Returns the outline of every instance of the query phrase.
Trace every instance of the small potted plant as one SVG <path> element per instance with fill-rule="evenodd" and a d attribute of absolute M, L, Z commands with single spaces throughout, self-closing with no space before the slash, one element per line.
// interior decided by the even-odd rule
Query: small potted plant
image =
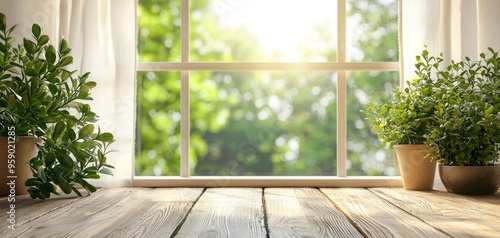
<path fill-rule="evenodd" d="M 481 53 L 479 60 L 474 61 L 467 57 L 463 61 L 453 62 L 445 69 L 437 72 L 432 96 L 438 101 L 434 115 L 436 122 L 430 129 L 426 137 L 426 143 L 430 148 L 430 156 L 439 163 L 439 171 L 440 177 L 446 189 L 450 192 L 475 195 L 495 193 L 499 189 L 500 179 L 500 166 L 495 164 L 499 160 L 500 128 L 500 59 L 497 52 L 490 48 L 488 54 Z"/>
<path fill-rule="evenodd" d="M 426 134 L 430 124 L 434 123 L 434 108 L 436 104 L 432 97 L 432 87 L 433 83 L 431 74 L 442 59 L 430 56 L 425 49 L 421 56 L 417 56 L 417 63 L 415 64 L 417 77 L 411 81 L 407 81 L 407 87 L 402 90 L 398 87 L 393 92 L 393 98 L 374 104 L 370 102 L 364 112 L 368 121 L 372 124 L 374 130 L 382 141 L 383 146 L 389 145 L 390 148 L 394 148 L 396 151 L 404 188 L 410 190 L 432 190 L 433 186 L 436 163 L 428 157 L 429 149 L 424 143 L 426 140 L 424 136 Z"/>
<path fill-rule="evenodd" d="M 29 174 L 29 177 L 17 176 L 15 183 L 16 193 L 28 192 L 32 198 L 47 199 L 52 194 L 58 194 L 58 188 L 67 194 L 74 192 L 78 195 L 83 196 L 76 187 L 80 186 L 90 193 L 97 190 L 86 180 L 99 178 L 101 174 L 110 174 L 113 167 L 106 162 L 108 147 L 114 140 L 111 133 L 101 131 L 92 124 L 97 121 L 97 116 L 84 101 L 91 100 L 90 91 L 97 83 L 88 80 L 89 73 L 78 75 L 66 67 L 73 62 L 67 41 L 62 39 L 57 47 L 51 44 L 49 36 L 43 34 L 40 25 L 32 24 L 32 37 L 23 39 L 22 43 L 15 46 L 11 33 L 15 30 L 15 26 L 8 28 L 5 15 L 0 12 L 0 135 L 5 137 L 0 145 L 10 149 L 1 157 L 13 162 L 1 161 L 2 178 L 1 185 L 6 185 L 4 173 L 14 175 Z M 24 153 L 27 149 L 22 148 L 23 143 L 34 148 L 31 152 Z M 10 187 L 1 187 L 1 194 L 12 192 Z M 27 142 L 20 143 L 21 138 L 27 138 Z M 27 167 L 27 172 L 22 170 L 23 165 Z M 21 158 L 22 153 L 26 154 L 26 158 Z M 23 184 L 28 187 L 21 188 Z"/>

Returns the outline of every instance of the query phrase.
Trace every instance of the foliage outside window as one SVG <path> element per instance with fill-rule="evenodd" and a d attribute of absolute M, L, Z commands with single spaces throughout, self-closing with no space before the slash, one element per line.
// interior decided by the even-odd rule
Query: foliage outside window
<path fill-rule="evenodd" d="M 336 175 L 337 137 L 337 71 L 285 71 L 257 70 L 239 71 L 197 70 L 190 72 L 190 149 L 191 175 Z M 190 2 L 190 62 L 337 62 L 336 1 L 323 0 L 305 1 L 254 1 L 197 0 Z M 138 100 L 136 164 L 135 175 L 180 175 L 180 112 L 181 70 L 140 71 L 137 75 Z M 347 175 L 393 175 L 397 173 L 392 152 L 383 147 L 360 112 L 366 107 L 367 98 L 387 98 L 394 87 L 399 83 L 398 72 L 380 70 L 369 71 L 347 71 Z M 348 0 L 347 5 L 347 30 L 346 61 L 351 62 L 398 62 L 397 21 L 397 0 Z M 181 62 L 181 0 L 140 0 L 138 11 L 139 66 L 142 62 Z M 247 16 L 275 27 L 275 32 L 238 22 L 234 19 Z M 283 44 L 274 45 L 264 34 L 274 34 Z"/>

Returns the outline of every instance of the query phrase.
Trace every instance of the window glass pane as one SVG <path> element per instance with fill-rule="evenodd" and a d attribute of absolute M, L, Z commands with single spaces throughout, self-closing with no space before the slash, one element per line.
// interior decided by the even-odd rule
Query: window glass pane
<path fill-rule="evenodd" d="M 207 1 L 191 1 L 191 61 L 315 61 L 319 62 L 336 61 L 337 23 L 337 2 L 333 0 L 254 0 L 250 1 L 220 0 L 211 0 Z"/>
<path fill-rule="evenodd" d="M 348 61 L 398 61 L 398 0 L 347 0 L 347 12 L 348 16 L 347 21 L 347 57 Z"/>
<path fill-rule="evenodd" d="M 164 61 L 176 62 L 180 61 L 181 50 L 180 43 L 180 25 L 181 21 L 180 16 L 180 0 L 139 0 L 138 7 L 138 61 L 141 62 Z"/>
<path fill-rule="evenodd" d="M 233 72 L 191 71 L 190 76 L 190 162 L 192 175 L 336 175 L 336 132 L 336 72 L 274 72 L 249 71 Z M 337 0 L 331 0 L 226 0 L 190 0 L 190 61 L 195 62 L 319 62 L 336 61 L 337 49 Z M 136 175 L 180 175 L 180 72 L 137 72 L 137 124 Z M 398 83 L 398 72 L 348 72 L 347 104 L 347 144 L 348 152 L 347 175 L 399 175 L 393 151 L 381 147 L 380 142 L 361 112 L 368 100 L 377 100 L 389 97 L 391 91 Z M 397 0 L 347 0 L 347 60 L 353 62 L 398 61 L 397 14 Z M 180 62 L 180 0 L 139 0 L 138 13 L 138 62 Z"/>
<path fill-rule="evenodd" d="M 180 175 L 180 104 L 180 72 L 138 72 L 137 77 L 137 118 L 135 174 L 147 176 L 154 175 Z"/>
<path fill-rule="evenodd" d="M 398 85 L 399 79 L 398 72 L 367 72 L 348 72 L 347 85 L 347 141 L 348 154 L 347 175 L 395 175 L 399 173 L 397 165 L 395 162 L 396 159 L 394 151 L 382 147 L 377 135 L 372 130 L 371 124 L 365 119 L 365 115 L 361 111 L 365 109 L 368 101 L 378 101 L 390 98 L 392 90 Z"/>
<path fill-rule="evenodd" d="M 331 72 L 303 72 L 292 71 L 288 72 L 191 72 L 191 158 L 196 166 L 192 170 L 192 175 L 336 175 L 336 74 Z"/>

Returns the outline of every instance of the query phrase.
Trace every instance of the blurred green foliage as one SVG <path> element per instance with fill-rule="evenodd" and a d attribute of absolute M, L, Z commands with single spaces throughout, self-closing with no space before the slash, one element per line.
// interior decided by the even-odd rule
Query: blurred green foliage
<path fill-rule="evenodd" d="M 270 71 L 236 72 L 196 71 L 190 73 L 191 124 L 190 149 L 191 173 L 195 175 L 336 175 L 336 109 L 336 72 Z M 180 153 L 180 72 L 138 72 L 137 79 L 138 90 L 136 167 L 136 175 L 179 175 Z M 360 113 L 368 99 L 386 98 L 399 81 L 397 72 L 348 72 L 348 126 L 348 175 L 394 175 L 393 153 L 381 147 L 380 142 Z M 208 10 L 210 1 L 206 0 L 190 1 L 191 12 L 190 27 L 191 47 L 190 61 L 215 61 L 270 61 L 254 46 L 258 39 L 245 29 L 227 29 L 217 25 L 217 16 Z M 397 61 L 397 1 L 364 0 L 360 1 L 348 1 L 349 18 L 355 19 L 356 28 L 363 29 L 362 34 L 349 35 L 350 44 L 360 52 L 350 60 L 373 61 Z M 180 62 L 180 0 L 139 0 L 139 62 L 161 61 Z M 331 42 L 330 36 L 323 33 L 321 25 L 316 28 L 318 41 Z M 334 49 L 322 49 L 325 59 L 335 59 L 336 53 Z M 304 50 L 302 57 L 307 60 L 309 52 Z"/>

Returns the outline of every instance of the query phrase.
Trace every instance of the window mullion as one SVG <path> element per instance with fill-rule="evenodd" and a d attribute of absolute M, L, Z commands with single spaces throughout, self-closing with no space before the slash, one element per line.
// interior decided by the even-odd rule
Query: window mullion
<path fill-rule="evenodd" d="M 342 177 L 346 176 L 347 145 L 346 126 L 347 122 L 346 103 L 346 71 L 342 70 L 337 73 L 337 176 Z M 337 56 L 337 60 L 340 64 L 346 62 L 346 0 L 338 0 L 338 21 Z"/>
<path fill-rule="evenodd" d="M 191 71 L 269 71 L 289 71 L 293 70 L 298 71 L 398 71 L 400 67 L 399 62 L 316 62 L 138 62 L 138 71 L 182 71 L 186 70 Z"/>
<path fill-rule="evenodd" d="M 190 169 L 190 161 L 189 157 L 190 145 L 190 114 L 189 75 L 189 71 L 181 71 L 181 114 L 181 149 L 180 176 L 183 177 L 189 177 Z M 189 62 L 189 0 L 182 0 L 181 9 L 181 60 L 184 64 Z"/>

